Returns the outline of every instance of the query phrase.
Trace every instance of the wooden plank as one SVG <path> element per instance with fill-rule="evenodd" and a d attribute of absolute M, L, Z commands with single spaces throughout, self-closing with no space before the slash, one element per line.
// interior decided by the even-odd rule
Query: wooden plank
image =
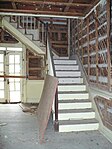
<path fill-rule="evenodd" d="M 73 2 L 73 0 L 72 1 L 67 3 L 67 2 L 60 1 L 60 2 L 47 1 L 43 0 L 24 0 L 24 3 L 23 1 L 23 0 L 0 0 L 2 2 L 7 2 L 5 1 L 10 2 L 14 2 L 23 3 L 33 4 L 37 4 L 42 5 L 40 4 L 44 5 L 42 4 L 46 5 L 50 5 L 63 6 L 73 6 L 71 7 L 75 6 L 79 7 L 80 6 L 89 7 L 93 5 L 89 3 L 82 3 L 80 2 L 76 3 L 78 2 Z"/>
<path fill-rule="evenodd" d="M 0 75 L 0 78 L 28 78 L 25 76 L 20 76 L 8 75 Z"/>
<path fill-rule="evenodd" d="M 56 15 L 69 16 L 83 16 L 85 15 L 81 12 L 74 12 L 76 11 L 72 12 L 62 12 L 56 11 L 42 10 L 44 11 L 38 10 L 32 10 L 18 9 L 0 9 L 0 12 L 12 12 L 19 13 L 23 13 L 32 14 L 30 13 L 35 14 L 36 14 L 40 15 L 38 14 L 43 15 L 55 15 L 58 16 Z"/>
<path fill-rule="evenodd" d="M 98 46 L 98 22 L 99 21 L 95 20 L 95 24 L 96 36 L 96 81 L 98 85 L 98 49 L 99 51 Z M 96 13 L 95 16 L 97 20 L 98 18 L 98 12 L 96 8 Z"/>
<path fill-rule="evenodd" d="M 53 77 L 49 75 L 47 75 L 45 81 L 43 90 L 40 101 L 38 108 L 38 116 L 39 132 L 39 142 L 42 143 L 43 143 L 44 139 L 45 129 L 46 131 L 47 126 L 51 111 L 54 98 L 55 98 L 55 94 L 58 82 L 58 79 L 55 77 Z"/>
<path fill-rule="evenodd" d="M 106 7 L 107 11 L 107 50 L 108 48 L 107 52 L 108 60 L 107 58 L 108 66 L 108 87 L 110 92 L 111 90 L 111 69 L 110 64 L 111 66 L 110 53 L 110 23 L 111 25 L 110 18 L 110 11 L 111 13 L 110 9 L 111 5 L 110 7 L 110 0 L 107 0 L 107 9 Z"/>
<path fill-rule="evenodd" d="M 89 18 L 87 16 L 87 41 L 88 53 L 88 81 L 90 81 L 89 77 L 90 78 L 89 74 L 90 76 L 90 57 L 89 44 L 90 40 L 89 42 Z"/>

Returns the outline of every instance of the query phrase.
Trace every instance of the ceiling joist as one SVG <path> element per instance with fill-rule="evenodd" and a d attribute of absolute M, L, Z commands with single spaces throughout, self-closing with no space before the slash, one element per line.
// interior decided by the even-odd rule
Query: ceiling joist
<path fill-rule="evenodd" d="M 75 6 L 80 7 L 78 6 L 85 7 L 89 7 L 93 5 L 89 3 L 83 3 L 79 2 L 75 3 L 77 2 L 73 2 L 73 0 L 72 0 L 68 2 L 64 2 L 60 0 L 60 2 L 55 2 L 51 1 L 47 0 L 49 1 L 39 0 L 23 0 L 25 1 L 21 0 L 0 0 L 2 2 L 6 2 L 4 1 L 11 2 L 24 3 L 35 4 L 39 4 L 50 5 L 63 6 Z"/>
<path fill-rule="evenodd" d="M 97 4 L 99 0 L 51 0 L 23 0 L 0 0 L 0 12 L 18 13 L 25 13 L 25 16 L 27 12 L 28 14 L 41 15 L 47 15 L 52 16 L 54 15 L 58 17 L 64 16 L 79 17 L 83 17 Z"/>
<path fill-rule="evenodd" d="M 73 12 L 61 12 L 49 11 L 45 11 L 31 10 L 22 10 L 18 9 L 20 10 L 16 9 L 0 9 L 0 12 L 14 12 L 19 13 L 23 12 L 21 13 L 34 14 L 44 14 L 49 15 L 47 14 L 57 15 L 61 15 L 64 16 L 62 15 L 66 16 L 64 15 L 68 16 L 66 15 L 72 16 L 76 15 L 77 16 L 83 16 L 83 13 Z"/>

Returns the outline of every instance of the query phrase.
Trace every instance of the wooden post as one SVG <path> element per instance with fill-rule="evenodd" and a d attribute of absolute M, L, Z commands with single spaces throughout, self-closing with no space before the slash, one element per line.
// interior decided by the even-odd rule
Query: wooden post
<path fill-rule="evenodd" d="M 97 22 L 98 15 L 97 8 L 96 10 L 95 16 L 96 20 L 95 18 L 95 23 L 96 37 L 96 82 L 98 86 L 98 49 L 99 51 L 98 46 L 98 20 Z"/>
<path fill-rule="evenodd" d="M 87 20 L 87 41 L 88 53 L 88 80 L 90 83 L 90 57 L 89 44 L 89 18 L 88 16 L 86 22 Z"/>
<path fill-rule="evenodd" d="M 110 92 L 111 90 L 111 66 L 110 53 L 110 22 L 111 24 L 110 19 L 110 9 L 111 5 L 110 4 L 110 0 L 107 0 L 107 52 L 108 60 L 107 58 L 108 66 L 108 87 Z"/>
<path fill-rule="evenodd" d="M 55 131 L 59 131 L 59 127 L 58 114 L 58 88 L 56 89 L 55 98 L 55 120 L 54 125 Z"/>

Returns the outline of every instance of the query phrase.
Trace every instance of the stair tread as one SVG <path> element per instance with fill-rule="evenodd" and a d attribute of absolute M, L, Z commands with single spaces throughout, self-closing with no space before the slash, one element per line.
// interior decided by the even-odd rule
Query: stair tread
<path fill-rule="evenodd" d="M 79 100 L 81 99 L 77 100 L 59 100 L 59 103 L 84 103 L 91 102 L 91 101 L 87 99 L 83 100 Z"/>
<path fill-rule="evenodd" d="M 69 125 L 82 124 L 91 124 L 89 123 L 93 124 L 91 123 L 97 123 L 99 122 L 95 119 L 84 119 L 82 120 L 61 120 L 59 121 L 59 125 Z"/>
<path fill-rule="evenodd" d="M 56 72 L 82 72 L 79 70 L 56 70 Z"/>
<path fill-rule="evenodd" d="M 65 65 L 70 66 L 79 66 L 76 64 L 53 64 L 56 66 L 58 65 L 63 66 L 67 66 Z"/>
<path fill-rule="evenodd" d="M 55 60 L 59 60 L 60 62 L 60 60 L 67 61 L 76 61 L 76 59 L 53 59 Z"/>
<path fill-rule="evenodd" d="M 86 91 L 60 91 L 57 93 L 62 94 L 74 94 L 78 93 L 78 94 L 82 93 L 86 93 L 90 94 Z"/>
<path fill-rule="evenodd" d="M 83 78 L 80 76 L 58 76 L 58 78 Z"/>
<path fill-rule="evenodd" d="M 59 114 L 64 113 L 80 113 L 85 112 L 83 113 L 89 112 L 93 112 L 95 111 L 91 108 L 87 109 L 67 109 L 59 110 Z"/>
<path fill-rule="evenodd" d="M 63 84 L 64 83 L 59 83 L 58 86 L 71 86 L 69 85 L 73 86 L 77 85 L 75 86 L 79 85 L 82 86 L 80 85 L 87 86 L 85 84 L 81 83 L 69 83 L 71 84 L 67 83 Z"/>

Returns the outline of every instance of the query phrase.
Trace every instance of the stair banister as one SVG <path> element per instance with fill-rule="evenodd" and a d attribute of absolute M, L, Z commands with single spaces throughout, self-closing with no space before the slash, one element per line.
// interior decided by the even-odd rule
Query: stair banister
<path fill-rule="evenodd" d="M 55 67 L 54 66 L 53 55 L 51 46 L 50 41 L 48 30 L 48 23 L 46 26 L 46 30 L 47 44 L 47 56 L 49 63 L 48 61 L 49 64 L 48 65 L 52 67 L 52 69 L 51 67 L 52 71 L 47 73 L 49 73 L 49 74 L 55 77 L 56 77 Z M 55 131 L 59 131 L 59 127 L 58 114 L 58 87 L 57 87 L 55 95 L 54 110 L 55 108 L 55 118 L 54 127 Z"/>

